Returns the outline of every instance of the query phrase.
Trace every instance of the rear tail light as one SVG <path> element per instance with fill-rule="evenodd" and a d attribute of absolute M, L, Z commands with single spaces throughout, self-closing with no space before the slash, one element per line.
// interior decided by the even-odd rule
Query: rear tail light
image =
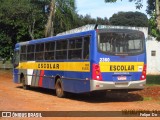
<path fill-rule="evenodd" d="M 92 79 L 95 80 L 102 80 L 102 77 L 99 65 L 97 64 L 93 64 L 92 67 Z"/>
<path fill-rule="evenodd" d="M 140 80 L 146 80 L 146 64 L 144 64 L 142 74 Z"/>

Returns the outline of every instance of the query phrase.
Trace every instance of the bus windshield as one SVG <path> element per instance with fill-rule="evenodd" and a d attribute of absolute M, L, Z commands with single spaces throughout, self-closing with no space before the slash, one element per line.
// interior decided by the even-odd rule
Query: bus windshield
<path fill-rule="evenodd" d="M 132 32 L 103 32 L 98 34 L 98 45 L 99 51 L 100 51 L 106 54 L 119 55 L 128 55 L 139 54 L 143 52 L 144 50 L 144 37 L 143 33 L 139 32 L 135 32 L 136 31 Z"/>

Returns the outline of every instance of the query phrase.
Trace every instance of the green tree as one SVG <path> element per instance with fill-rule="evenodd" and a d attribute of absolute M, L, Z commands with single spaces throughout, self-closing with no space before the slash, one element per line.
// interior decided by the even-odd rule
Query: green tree
<path fill-rule="evenodd" d="M 142 13 L 138 12 L 120 12 L 116 14 L 115 14 L 111 17 L 109 21 L 110 21 L 110 24 L 114 25 L 129 26 L 144 27 L 148 27 L 148 19 L 146 15 Z"/>
<path fill-rule="evenodd" d="M 78 15 L 77 13 L 76 18 L 76 22 L 75 26 L 74 24 L 75 28 L 86 25 L 87 24 L 94 24 L 107 25 L 109 24 L 109 20 L 105 17 L 105 18 L 96 17 L 98 18 L 93 18 L 89 15 L 87 14 L 83 16 L 84 15 Z"/>
<path fill-rule="evenodd" d="M 0 32 L 0 57 L 5 59 L 4 60 L 4 61 L 10 58 L 11 53 L 12 49 L 12 40 L 11 39 L 6 33 Z"/>
<path fill-rule="evenodd" d="M 148 0 L 147 3 L 148 1 L 147 11 L 146 9 L 148 15 L 149 14 L 150 15 L 149 24 L 149 34 L 150 34 L 155 37 L 156 37 L 159 42 L 160 40 L 160 31 L 158 26 L 160 26 L 157 24 L 160 24 L 159 21 L 160 23 L 159 19 L 157 19 L 159 15 L 158 11 L 157 13 L 156 10 L 157 12 L 156 6 L 157 2 L 156 4 L 156 0 Z"/>
<path fill-rule="evenodd" d="M 75 0 L 50 0 L 50 5 L 48 19 L 45 30 L 45 37 L 52 36 L 60 32 L 62 32 L 66 30 L 68 30 L 72 28 L 73 28 L 74 22 L 75 24 L 76 17 L 76 13 Z"/>
<path fill-rule="evenodd" d="M 160 0 L 147 0 L 148 5 L 147 7 L 147 11 L 146 9 L 147 13 L 152 17 L 149 19 L 149 28 L 150 34 L 157 38 L 157 40 L 159 40 L 160 42 Z M 144 0 L 128 0 L 131 2 L 135 2 L 136 6 L 136 8 L 141 9 L 139 8 L 143 7 L 142 2 Z M 111 2 L 115 2 L 118 0 L 105 0 L 106 3 Z"/>
<path fill-rule="evenodd" d="M 24 27 L 26 23 L 24 20 L 28 14 L 27 14 L 30 7 L 28 1 L 24 0 L 20 1 L 20 2 L 17 0 L 1 0 L 0 9 L 0 34 L 1 32 L 0 39 L 0 57 L 2 57 L 8 59 L 11 55 L 13 52 L 13 50 L 15 43 L 21 39 L 23 39 L 22 34 L 23 36 L 24 34 L 25 38 L 30 38 L 28 37 L 30 36 L 25 36 L 26 32 L 27 27 Z"/>
<path fill-rule="evenodd" d="M 155 14 L 155 7 L 156 1 L 154 0 L 147 0 L 147 11 L 146 9 L 147 15 L 148 13 L 151 17 L 153 14 L 154 12 Z"/>
<path fill-rule="evenodd" d="M 108 25 L 109 23 L 109 21 L 106 16 L 104 19 L 99 17 L 97 17 L 96 22 L 98 24 L 104 25 Z"/>
<path fill-rule="evenodd" d="M 47 23 L 49 12 L 50 14 L 50 9 L 45 9 L 50 5 L 51 1 L 52 0 L 0 0 L 1 4 L 0 5 L 0 34 L 0 57 L 2 57 L 7 59 L 11 56 L 13 52 L 14 46 L 17 42 L 27 41 L 31 39 L 35 39 L 44 37 L 45 35 L 45 31 L 44 33 L 46 23 Z M 51 22 L 57 23 L 52 26 L 52 28 L 54 28 L 54 32 L 53 34 L 67 30 L 72 28 L 75 22 L 74 21 L 74 15 L 75 11 L 74 0 L 56 0 L 55 5 L 56 5 L 55 10 L 56 12 L 54 17 L 54 21 Z"/>
<path fill-rule="evenodd" d="M 142 2 L 144 0 L 127 0 L 130 2 L 135 2 L 136 7 L 137 9 L 141 9 L 143 7 Z M 119 0 L 104 0 L 106 3 L 117 2 Z M 121 0 L 121 1 L 122 1 L 123 0 Z"/>

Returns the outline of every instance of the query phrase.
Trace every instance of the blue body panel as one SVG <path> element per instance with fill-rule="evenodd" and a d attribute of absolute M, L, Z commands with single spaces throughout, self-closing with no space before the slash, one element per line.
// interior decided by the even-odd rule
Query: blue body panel
<path fill-rule="evenodd" d="M 55 81 L 54 76 L 58 75 L 59 77 L 60 75 L 63 83 L 64 90 L 70 92 L 74 92 L 78 93 L 83 92 L 88 92 L 90 89 L 90 83 L 88 79 L 90 79 L 90 72 L 68 72 L 52 71 L 46 71 L 44 72 L 45 76 L 53 76 L 53 78 L 51 77 L 44 77 L 43 80 L 43 86 L 41 87 L 46 88 L 55 89 Z M 85 79 L 88 78 L 87 80 Z"/>
<path fill-rule="evenodd" d="M 18 69 L 13 69 L 13 75 L 14 73 L 13 78 L 14 83 L 19 83 L 18 79 L 18 75 L 19 71 Z"/>
<path fill-rule="evenodd" d="M 146 57 L 145 53 L 139 55 L 133 56 L 114 56 L 106 55 L 101 53 L 97 53 L 96 57 L 97 55 L 98 57 L 96 58 L 110 58 L 110 62 L 144 62 L 145 65 L 146 63 Z M 126 81 L 131 81 L 140 80 L 140 79 L 142 72 L 128 72 L 127 74 L 122 72 L 121 73 L 121 74 L 118 73 L 117 75 L 115 71 L 115 73 L 113 72 L 106 72 L 108 73 L 102 72 L 102 77 L 104 81 L 117 81 L 117 76 L 124 75 L 128 78 L 127 79 Z M 94 62 L 98 64 L 99 63 L 99 59 L 98 59 Z M 123 82 L 122 80 L 121 82 Z"/>

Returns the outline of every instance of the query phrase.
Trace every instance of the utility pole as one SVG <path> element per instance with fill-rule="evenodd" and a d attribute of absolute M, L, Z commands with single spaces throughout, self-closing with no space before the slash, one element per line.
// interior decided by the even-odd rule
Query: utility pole
<path fill-rule="evenodd" d="M 45 37 L 48 37 L 53 36 L 54 28 L 53 30 L 53 26 L 54 22 L 53 24 L 53 19 L 55 15 L 55 0 L 51 0 L 50 5 L 50 12 L 48 18 L 47 23 L 45 27 Z"/>

